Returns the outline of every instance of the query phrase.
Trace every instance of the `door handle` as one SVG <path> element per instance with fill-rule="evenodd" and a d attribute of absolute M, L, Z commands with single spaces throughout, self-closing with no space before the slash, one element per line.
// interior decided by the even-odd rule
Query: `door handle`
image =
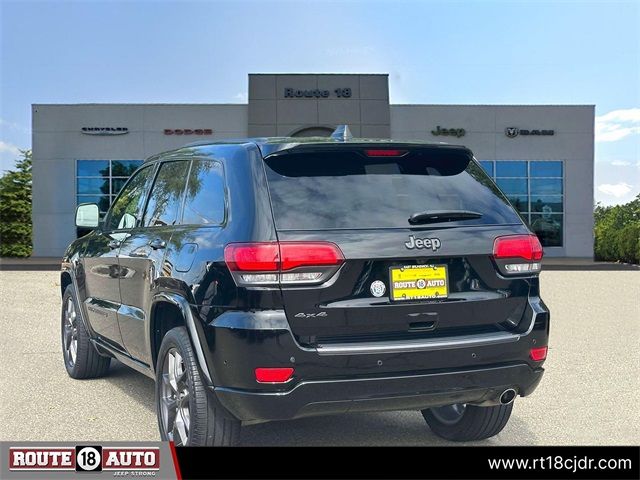
<path fill-rule="evenodd" d="M 148 243 L 148 245 L 155 250 L 162 249 L 166 248 L 166 242 L 160 239 L 156 239 L 152 241 Z"/>
<path fill-rule="evenodd" d="M 120 241 L 113 239 L 108 242 L 108 247 L 111 249 L 115 249 L 120 247 L 121 243 Z"/>

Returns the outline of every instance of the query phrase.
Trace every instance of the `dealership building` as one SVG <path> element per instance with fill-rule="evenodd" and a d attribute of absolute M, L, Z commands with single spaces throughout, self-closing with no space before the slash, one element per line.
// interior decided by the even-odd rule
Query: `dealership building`
<path fill-rule="evenodd" d="M 74 214 L 77 203 L 96 202 L 105 211 L 133 170 L 151 155 L 197 141 L 248 137 L 329 135 L 337 125 L 347 124 L 355 137 L 443 142 L 468 146 L 541 239 L 547 256 L 570 257 L 593 257 L 594 105 L 491 105 L 389 104 L 388 74 L 250 74 L 248 80 L 248 104 L 36 104 L 32 105 L 33 187 L 33 255 L 39 257 L 59 257 L 75 237 Z"/>

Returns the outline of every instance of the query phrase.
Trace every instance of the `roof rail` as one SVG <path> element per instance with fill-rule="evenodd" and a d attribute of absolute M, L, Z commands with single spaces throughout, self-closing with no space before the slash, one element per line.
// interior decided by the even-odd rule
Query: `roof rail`
<path fill-rule="evenodd" d="M 195 141 L 185 144 L 178 148 L 194 147 L 195 146 L 207 145 L 211 144 L 215 142 L 215 140 L 198 140 L 200 141 Z"/>

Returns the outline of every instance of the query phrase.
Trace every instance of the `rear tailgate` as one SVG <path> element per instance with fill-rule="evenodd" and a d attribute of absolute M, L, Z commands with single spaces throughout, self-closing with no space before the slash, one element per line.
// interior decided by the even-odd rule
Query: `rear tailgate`
<path fill-rule="evenodd" d="M 471 334 L 513 329 L 519 324 L 527 304 L 530 283 L 526 277 L 508 278 L 500 274 L 492 256 L 494 239 L 500 236 L 529 233 L 516 212 L 466 149 L 459 147 L 349 144 L 292 148 L 264 158 L 279 242 L 330 242 L 338 246 L 345 261 L 333 276 L 319 285 L 282 285 L 285 311 L 293 332 L 301 343 L 310 345 L 365 341 L 397 340 Z M 468 219 L 432 218 L 412 225 L 408 220 L 413 213 L 434 212 L 473 212 L 480 215 Z"/>

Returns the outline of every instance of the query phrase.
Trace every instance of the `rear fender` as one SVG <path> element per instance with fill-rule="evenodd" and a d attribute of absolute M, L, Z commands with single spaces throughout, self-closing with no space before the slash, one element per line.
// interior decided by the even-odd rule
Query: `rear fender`
<path fill-rule="evenodd" d="M 190 304 L 184 297 L 175 293 L 163 292 L 157 294 L 153 297 L 152 304 L 163 301 L 171 303 L 179 309 L 184 320 L 191 343 L 195 353 L 197 361 L 205 381 L 208 386 L 213 386 L 213 383 L 200 338 L 203 338 L 203 333 L 196 320 Z"/>

